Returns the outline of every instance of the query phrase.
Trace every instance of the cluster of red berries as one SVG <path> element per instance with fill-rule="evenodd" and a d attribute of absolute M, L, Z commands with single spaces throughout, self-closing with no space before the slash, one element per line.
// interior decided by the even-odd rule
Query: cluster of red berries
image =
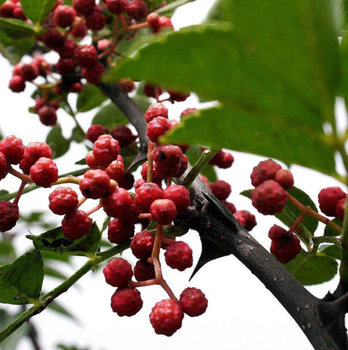
<path fill-rule="evenodd" d="M 104 135 L 110 134 L 112 137 L 118 141 L 121 148 L 130 146 L 137 138 L 137 136 L 133 134 L 130 128 L 125 125 L 120 125 L 116 127 L 110 131 L 103 126 L 98 124 L 94 124 L 88 129 L 86 137 L 89 140 L 94 143 L 98 138 L 99 136 Z"/>
<path fill-rule="evenodd" d="M 252 170 L 251 179 L 252 185 L 256 187 L 251 194 L 253 206 L 261 213 L 265 215 L 272 215 L 278 212 L 281 212 L 287 201 L 287 194 L 286 190 L 290 189 L 293 186 L 294 182 L 293 176 L 289 170 L 283 168 L 277 163 L 271 159 L 261 162 Z"/>
<path fill-rule="evenodd" d="M 295 258 L 301 249 L 300 242 L 299 238 L 293 233 L 290 232 L 275 224 L 269 231 L 269 237 L 272 241 L 270 250 L 272 254 L 276 257 L 276 259 L 282 263 L 286 263 L 290 261 Z"/>
<path fill-rule="evenodd" d="M 58 170 L 56 165 L 52 160 L 52 151 L 49 146 L 45 143 L 34 142 L 30 143 L 26 146 L 23 145 L 22 140 L 14 136 L 8 136 L 0 141 L 0 179 L 5 178 L 9 172 L 16 172 L 18 177 L 24 177 L 26 182 L 33 182 L 37 185 L 46 188 L 58 180 Z M 1 207 L 0 211 L 2 214 L 0 220 L 0 231 L 7 231 L 14 227 L 18 219 L 19 216 L 17 200 L 13 203 L 2 201 L 0 203 Z M 18 172 L 12 168 L 12 165 L 18 165 L 22 172 L 23 173 Z"/>
<path fill-rule="evenodd" d="M 12 18 L 22 20 L 26 21 L 25 20 L 27 19 L 23 11 L 22 6 L 20 2 L 20 0 L 7 0 L 1 5 L 0 6 L 0 17 L 7 18 Z"/>
<path fill-rule="evenodd" d="M 164 88 L 162 86 L 154 85 L 149 83 L 145 83 L 143 88 L 144 94 L 148 97 L 155 98 L 159 103 L 160 97 L 164 92 Z M 186 93 L 175 90 L 168 88 L 167 91 L 169 98 L 165 100 L 167 100 L 173 103 L 176 101 L 177 102 L 182 102 L 186 100 L 190 95 L 190 93 Z M 189 113 L 193 113 L 197 110 L 195 109 L 188 109 L 182 112 L 182 116 Z"/>
<path fill-rule="evenodd" d="M 341 188 L 337 187 L 327 187 L 329 188 L 322 189 L 319 194 L 318 197 L 319 202 L 319 206 L 321 210 L 325 215 L 338 218 L 339 220 L 343 220 L 344 218 L 346 201 L 347 195 Z"/>
<path fill-rule="evenodd" d="M 150 282 L 155 279 L 155 273 L 153 264 L 147 261 L 151 254 L 154 237 L 148 232 L 140 238 L 141 233 L 137 234 L 132 241 L 131 246 L 133 253 L 140 254 L 143 258 L 137 262 L 133 270 L 130 264 L 125 260 L 121 258 L 115 258 L 109 261 L 103 271 L 106 282 L 112 286 L 117 288 L 111 298 L 111 304 L 112 310 L 120 316 L 132 316 L 138 313 L 141 309 L 143 305 L 140 292 L 134 286 L 138 283 L 131 281 L 133 274 L 137 282 Z M 194 288 L 186 288 L 181 294 L 179 300 L 173 298 L 160 301 L 154 306 L 150 315 L 150 321 L 156 333 L 171 336 L 181 327 L 184 313 L 192 317 L 203 315 L 207 308 L 208 302 L 204 294 L 200 289 Z M 180 264 L 180 271 L 192 265 L 192 251 L 185 242 L 176 242 L 171 244 L 166 248 L 165 259 L 169 266 Z M 138 244 L 142 245 L 142 248 L 136 248 Z M 139 243 L 133 243 L 136 239 Z"/>

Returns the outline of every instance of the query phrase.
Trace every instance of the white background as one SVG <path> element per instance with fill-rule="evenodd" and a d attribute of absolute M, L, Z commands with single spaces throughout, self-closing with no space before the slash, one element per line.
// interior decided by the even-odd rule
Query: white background
<path fill-rule="evenodd" d="M 73 345 L 91 350 L 136 349 L 148 350 L 158 349 L 177 350 L 178 348 L 207 350 L 217 347 L 221 350 L 240 350 L 257 348 L 258 350 L 299 349 L 306 350 L 312 348 L 304 335 L 288 314 L 259 281 L 232 255 L 207 264 L 192 281 L 188 282 L 192 269 L 181 273 L 173 270 L 165 269 L 164 276 L 177 295 L 188 286 L 194 286 L 203 290 L 210 302 L 207 311 L 203 316 L 196 318 L 185 317 L 182 328 L 170 338 L 156 335 L 147 319 L 155 303 L 167 297 L 159 287 L 149 287 L 141 290 L 144 303 L 143 309 L 134 318 L 119 317 L 110 309 L 110 298 L 115 289 L 105 283 L 101 271 L 90 273 L 68 292 L 59 298 L 60 302 L 77 317 L 77 323 L 48 310 L 31 319 L 39 331 L 40 341 L 44 350 L 53 350 L 58 343 Z M 26 144 L 32 141 L 44 141 L 49 129 L 39 123 L 37 116 L 27 112 L 29 106 L 34 104 L 30 98 L 31 86 L 22 94 L 12 94 L 7 87 L 11 74 L 11 66 L 0 56 L 0 94 L 1 98 L 0 121 L 1 132 L 5 135 L 15 134 Z M 232 193 L 229 199 L 240 209 L 248 209 L 255 213 L 248 200 L 238 194 L 243 190 L 250 188 L 250 174 L 253 167 L 264 158 L 233 152 L 235 162 L 231 169 L 219 171 L 219 176 L 232 184 Z M 295 177 L 295 185 L 305 190 L 315 201 L 321 188 L 340 184 L 327 176 L 295 166 L 291 169 Z M 199 0 L 181 8 L 172 19 L 176 28 L 197 23 L 204 19 L 207 11 L 212 4 L 212 0 Z M 20 209 L 23 213 L 41 209 L 48 204 L 47 196 L 52 190 L 39 190 L 23 197 L 20 202 Z M 252 232 L 253 236 L 268 248 L 270 244 L 267 234 L 268 230 L 274 223 L 274 218 L 257 216 L 259 224 Z M 61 173 L 71 170 L 73 162 L 85 156 L 85 147 L 77 146 L 73 155 L 56 160 Z M 25 239 L 26 229 L 20 225 L 14 230 L 16 247 L 22 252 L 31 248 L 30 242 Z M 318 286 L 309 288 L 316 296 L 323 297 L 327 292 L 335 289 L 338 279 Z M 194 258 L 196 262 L 200 254 L 200 243 L 197 233 L 191 232 L 183 239 L 189 242 L 194 251 Z M 187 101 L 170 110 L 170 117 L 177 118 L 183 109 L 197 105 L 196 97 L 190 97 Z M 59 122 L 63 124 L 65 136 L 69 135 L 74 124 L 63 111 L 58 111 Z M 0 189 L 16 190 L 20 182 L 6 179 L 1 182 Z M 95 111 L 80 116 L 79 120 L 86 130 Z M 70 274 L 83 264 L 85 259 L 77 258 L 72 269 L 64 271 Z M 46 280 L 44 287 L 46 291 L 56 286 L 57 280 Z M 18 350 L 29 350 L 31 345 L 26 341 L 22 341 Z M 44 220 L 55 221 L 59 224 L 59 219 L 48 213 Z M 135 259 L 127 253 L 130 262 L 134 265 Z M 17 307 L 9 306 L 8 309 L 15 311 Z M 32 234 L 40 234 L 35 230 Z M 98 214 L 94 216 L 98 221 Z"/>

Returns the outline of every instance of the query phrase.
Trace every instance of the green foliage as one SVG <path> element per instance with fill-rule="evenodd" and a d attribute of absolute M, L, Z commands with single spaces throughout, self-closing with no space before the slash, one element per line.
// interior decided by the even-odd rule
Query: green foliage
<path fill-rule="evenodd" d="M 34 27 L 26 23 L 21 20 L 13 19 L 5 19 L 1 17 L 0 18 L 0 28 L 11 38 L 15 39 L 19 39 L 32 36 L 36 33 Z"/>
<path fill-rule="evenodd" d="M 335 229 L 330 226 L 327 225 L 325 228 L 324 233 L 325 236 L 339 236 L 340 234 L 340 232 L 339 232 Z M 342 227 L 343 224 L 342 221 L 336 218 L 330 221 L 337 224 L 338 225 Z"/>
<path fill-rule="evenodd" d="M 31 299 L 38 299 L 41 290 L 44 274 L 42 257 L 39 251 L 35 251 L 26 253 L 14 261 L 12 263 L 0 266 L 0 302 L 19 305 L 29 303 Z"/>
<path fill-rule="evenodd" d="M 42 24 L 46 18 L 48 13 L 51 11 L 55 4 L 56 4 L 57 0 L 21 0 L 22 7 L 24 12 L 26 16 L 30 19 L 36 24 Z"/>
<path fill-rule="evenodd" d="M 319 284 L 331 280 L 335 276 L 337 272 L 337 268 L 338 264 L 334 258 L 327 256 L 322 256 L 311 254 L 302 250 L 295 259 L 284 265 L 294 276 L 297 279 L 304 285 L 310 285 Z"/>
<path fill-rule="evenodd" d="M 100 109 L 95 116 L 92 121 L 92 124 L 99 124 L 105 127 L 110 130 L 114 128 L 119 125 L 128 124 L 128 121 L 122 113 L 114 104 L 110 102 L 110 103 Z"/>
<path fill-rule="evenodd" d="M 66 238 L 63 234 L 61 227 L 58 227 L 52 230 L 50 230 L 38 236 L 31 235 L 27 235 L 28 239 L 32 240 L 35 248 L 41 251 L 46 251 L 55 252 L 59 254 L 64 254 L 86 256 L 93 254 L 96 252 L 99 246 L 101 237 L 100 231 L 97 225 L 94 223 L 89 233 L 78 239 L 74 241 Z"/>
<path fill-rule="evenodd" d="M 321 253 L 331 257 L 337 260 L 341 260 L 342 252 L 342 248 L 336 245 L 328 245 L 330 246 L 326 246 L 322 251 L 321 249 Z"/>
<path fill-rule="evenodd" d="M 60 125 L 56 124 L 50 131 L 47 136 L 46 141 L 46 142 L 51 148 L 53 152 L 53 158 L 57 158 L 60 157 L 66 153 L 69 149 L 70 145 L 70 141 L 65 138 L 62 134 L 62 129 Z"/>
<path fill-rule="evenodd" d="M 4 264 L 7 264 L 14 260 L 16 257 L 16 253 L 11 241 L 8 239 L 4 238 L 0 240 L 0 266 Z"/>
<path fill-rule="evenodd" d="M 100 106 L 107 98 L 97 87 L 91 84 L 86 84 L 81 92 L 78 96 L 77 103 L 77 111 L 81 113 L 86 112 Z"/>

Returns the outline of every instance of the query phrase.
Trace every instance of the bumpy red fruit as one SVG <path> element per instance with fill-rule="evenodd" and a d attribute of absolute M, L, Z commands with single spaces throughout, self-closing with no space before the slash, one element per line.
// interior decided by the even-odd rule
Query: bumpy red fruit
<path fill-rule="evenodd" d="M 126 190 L 122 188 L 117 188 L 112 192 L 103 197 L 102 202 L 103 208 L 107 215 L 112 217 L 116 217 L 124 220 L 133 221 L 136 214 L 135 210 L 135 206 L 132 198 Z"/>
<path fill-rule="evenodd" d="M 132 221 L 130 222 L 116 218 L 112 220 L 111 220 L 108 225 L 108 238 L 111 243 L 119 244 L 124 242 L 128 240 L 133 237 L 134 233 L 134 225 Z"/>
<path fill-rule="evenodd" d="M 0 142 L 0 152 L 2 152 L 6 159 L 8 163 L 13 164 L 18 164 L 23 158 L 25 150 L 25 146 L 23 144 L 21 139 L 12 135 L 2 139 Z"/>
<path fill-rule="evenodd" d="M 0 152 L 0 180 L 6 177 L 6 176 L 8 172 L 8 163 L 6 159 L 6 158 L 2 152 Z"/>
<path fill-rule="evenodd" d="M 14 75 L 11 79 L 9 83 L 9 89 L 13 92 L 17 93 L 22 92 L 24 91 L 26 86 L 25 83 L 24 79 L 20 76 L 18 75 Z"/>
<path fill-rule="evenodd" d="M 134 236 L 130 245 L 133 255 L 139 259 L 145 259 L 150 257 L 151 255 L 154 243 L 154 237 L 150 232 L 146 231 L 142 232 L 139 232 Z"/>
<path fill-rule="evenodd" d="M 275 181 L 279 183 L 285 190 L 292 188 L 294 184 L 294 179 L 292 173 L 287 169 L 281 169 L 277 171 L 275 175 Z"/>
<path fill-rule="evenodd" d="M 100 136 L 108 133 L 108 130 L 103 126 L 98 124 L 94 124 L 88 129 L 86 137 L 89 140 L 94 143 L 99 137 Z"/>
<path fill-rule="evenodd" d="M 93 11 L 95 7 L 95 0 L 73 0 L 73 6 L 76 11 L 80 14 L 85 16 L 89 16 Z"/>
<path fill-rule="evenodd" d="M 113 138 L 112 136 L 108 135 L 102 135 L 95 141 L 93 149 L 93 154 L 95 158 L 100 165 L 107 166 L 113 161 L 117 159 L 117 158 L 120 153 L 120 149 L 118 141 Z"/>
<path fill-rule="evenodd" d="M 134 196 L 134 201 L 136 208 L 139 213 L 149 213 L 150 211 L 150 207 L 153 202 L 158 199 L 162 199 L 163 197 L 163 191 L 157 184 L 150 182 L 149 183 L 145 183 L 139 187 L 136 191 L 135 198 Z"/>
<path fill-rule="evenodd" d="M 323 213 L 329 216 L 335 216 L 336 214 L 336 207 L 339 201 L 347 197 L 346 193 L 343 192 L 341 188 L 337 187 L 327 187 L 329 188 L 322 189 L 318 195 L 319 205 L 320 208 Z"/>
<path fill-rule="evenodd" d="M 170 185 L 170 186 L 166 188 L 163 192 L 163 197 L 164 199 L 168 199 L 174 202 L 175 205 L 177 210 L 177 214 L 182 214 L 187 208 L 190 204 L 190 194 L 188 190 L 183 186 L 179 185 Z"/>
<path fill-rule="evenodd" d="M 155 98 L 157 99 L 163 92 L 163 87 L 160 86 L 156 86 L 152 84 L 146 83 L 145 82 L 144 89 L 144 94 L 149 97 Z M 148 18 L 150 16 L 149 14 Z"/>
<path fill-rule="evenodd" d="M 112 286 L 117 287 L 123 287 L 127 286 L 133 275 L 132 267 L 125 259 L 121 258 L 115 258 L 110 260 L 103 270 L 104 275 L 106 282 Z"/>
<path fill-rule="evenodd" d="M 117 160 L 115 160 L 109 164 L 109 165 L 105 170 L 109 177 L 117 182 L 120 182 L 124 176 L 125 174 L 125 169 L 122 156 L 118 155 Z"/>
<path fill-rule="evenodd" d="M 36 65 L 30 64 L 24 64 L 20 66 L 19 75 L 26 81 L 32 81 L 38 77 L 39 73 L 38 67 Z"/>
<path fill-rule="evenodd" d="M 249 231 L 251 231 L 256 225 L 257 224 L 255 216 L 248 211 L 246 210 L 239 210 L 241 211 L 237 211 L 233 214 L 237 217 L 243 217 L 245 221 L 245 223 L 244 227 Z"/>
<path fill-rule="evenodd" d="M 66 59 L 61 58 L 57 63 L 55 66 L 57 72 L 62 75 L 67 75 L 73 73 L 75 69 L 75 64 L 74 60 L 70 58 Z"/>
<path fill-rule="evenodd" d="M 346 198 L 342 199 L 337 203 L 336 210 L 336 218 L 343 221 L 345 213 Z"/>
<path fill-rule="evenodd" d="M 287 263 L 295 258 L 300 251 L 301 250 L 300 241 L 298 237 L 296 235 L 292 234 L 291 236 L 284 236 L 286 237 L 280 240 L 273 240 L 271 244 L 271 249 L 270 247 L 271 252 L 276 258 L 276 259 L 282 263 Z"/>
<path fill-rule="evenodd" d="M 134 268 L 134 276 L 136 280 L 140 282 L 142 281 L 146 281 L 155 278 L 155 274 L 154 265 L 146 260 L 139 260 L 136 264 Z"/>
<path fill-rule="evenodd" d="M 74 41 L 70 40 L 65 40 L 63 45 L 59 48 L 58 52 L 61 58 L 65 58 L 65 59 L 69 58 L 73 58 L 75 50 L 76 50 L 77 46 L 77 45 Z"/>
<path fill-rule="evenodd" d="M 135 84 L 132 80 L 127 78 L 123 78 L 117 82 L 120 87 L 121 87 L 123 91 L 127 93 L 127 94 L 131 92 L 136 88 Z"/>
<path fill-rule="evenodd" d="M 160 16 L 159 20 L 158 21 L 157 25 L 153 26 L 152 27 L 154 33 L 158 33 L 160 30 L 165 28 L 169 29 L 173 29 L 173 25 L 171 19 L 165 16 Z"/>
<path fill-rule="evenodd" d="M 57 122 L 57 116 L 56 111 L 53 107 L 47 106 L 43 106 L 39 111 L 38 113 L 40 120 L 42 124 L 48 126 L 52 126 L 56 124 Z"/>
<path fill-rule="evenodd" d="M 152 219 L 158 222 L 159 224 L 166 225 L 170 223 L 174 220 L 177 215 L 177 212 L 175 204 L 171 200 L 165 199 L 158 199 L 153 202 L 150 207 L 150 211 Z"/>
<path fill-rule="evenodd" d="M 48 158 L 52 158 L 53 153 L 51 149 L 47 143 L 41 142 L 43 143 L 37 142 L 31 142 L 33 143 L 29 143 L 24 152 L 22 161 L 20 161 L 20 167 L 23 171 L 25 174 L 29 174 L 31 165 L 34 165 L 37 160 L 42 157 Z"/>
<path fill-rule="evenodd" d="M 118 288 L 112 296 L 111 300 L 111 304 L 112 310 L 120 316 L 132 316 L 139 312 L 143 305 L 143 301 L 142 301 L 140 292 L 134 288 Z"/>
<path fill-rule="evenodd" d="M 13 228 L 16 224 L 19 218 L 19 213 L 18 206 L 9 202 L 4 201 L 0 201 L 0 231 L 3 232 L 7 231 Z"/>
<path fill-rule="evenodd" d="M 130 0 L 132 1 L 128 2 L 125 9 L 128 15 L 135 20 L 139 20 L 144 19 L 147 15 L 147 6 L 145 2 L 141 0 Z"/>
<path fill-rule="evenodd" d="M 213 183 L 211 183 L 211 189 L 213 193 L 218 199 L 222 201 L 227 199 L 231 192 L 231 187 L 226 181 L 220 180 L 218 180 Z"/>
<path fill-rule="evenodd" d="M 164 255 L 167 265 L 174 269 L 181 271 L 185 271 L 184 270 L 191 267 L 193 263 L 193 256 L 191 248 L 185 242 L 179 241 L 174 243 L 173 243 L 168 246 Z"/>
<path fill-rule="evenodd" d="M 69 239 L 74 240 L 78 239 L 87 234 L 90 230 L 92 226 L 92 222 L 85 212 L 80 210 L 76 210 L 65 215 L 64 219 L 62 221 L 62 231 L 65 237 Z"/>
<path fill-rule="evenodd" d="M 287 236 L 289 235 L 287 231 L 283 228 L 277 225 L 273 225 L 270 229 L 268 235 L 268 236 L 271 240 L 278 241 L 283 239 Z"/>
<path fill-rule="evenodd" d="M 99 163 L 98 162 L 95 158 L 93 152 L 94 151 L 89 151 L 87 154 L 86 158 L 86 162 L 88 166 L 92 169 L 95 169 L 99 167 Z"/>
<path fill-rule="evenodd" d="M 182 159 L 183 155 L 180 147 L 172 145 L 161 145 L 156 147 L 154 153 L 154 160 L 159 168 L 160 171 L 164 178 L 176 177 Z"/>
<path fill-rule="evenodd" d="M 97 10 L 94 10 L 91 15 L 89 15 L 86 19 L 86 24 L 88 28 L 94 31 L 99 31 L 104 28 L 106 22 L 106 18 L 101 11 Z"/>
<path fill-rule="evenodd" d="M 256 187 L 263 183 L 264 181 L 269 180 L 275 179 L 276 172 L 281 169 L 281 166 L 277 163 L 271 159 L 269 159 L 265 161 L 261 161 L 257 166 L 253 168 L 253 171 L 251 175 L 251 179 L 252 185 Z"/>
<path fill-rule="evenodd" d="M 150 105 L 145 114 L 145 118 L 147 123 L 148 123 L 152 120 L 157 117 L 162 117 L 168 119 L 168 109 L 161 103 L 155 103 L 151 105 Z"/>
<path fill-rule="evenodd" d="M 98 84 L 100 81 L 105 69 L 103 64 L 99 62 L 96 62 L 93 66 L 89 68 L 85 68 L 82 70 L 82 74 L 87 81 L 88 82 L 92 84 Z"/>
<path fill-rule="evenodd" d="M 133 135 L 132 131 L 128 127 L 124 125 L 120 125 L 115 128 L 111 131 L 111 136 L 119 142 L 120 147 L 126 147 L 133 143 L 133 141 L 138 137 L 135 135 Z"/>
<path fill-rule="evenodd" d="M 84 23 L 81 23 L 73 27 L 73 29 L 71 31 L 72 36 L 75 38 L 81 39 L 85 37 L 86 36 L 88 32 L 88 28 L 87 27 Z"/>
<path fill-rule="evenodd" d="M 76 192 L 69 187 L 59 187 L 53 191 L 49 196 L 49 207 L 54 214 L 60 215 L 64 215 L 69 213 L 73 211 L 77 208 L 78 202 L 78 196 Z"/>
<path fill-rule="evenodd" d="M 172 127 L 171 123 L 165 118 L 161 117 L 156 117 L 148 123 L 147 127 L 146 134 L 149 137 L 150 141 L 157 143 L 160 136 L 161 136 Z"/>
<path fill-rule="evenodd" d="M 118 183 L 119 187 L 128 190 L 132 189 L 133 185 L 135 181 L 133 174 L 130 172 L 126 172 L 123 177 Z"/>
<path fill-rule="evenodd" d="M 177 330 L 181 328 L 184 314 L 180 305 L 175 301 L 170 299 L 166 299 L 159 302 L 153 307 L 150 316 L 150 321 L 154 329 L 156 334 L 162 334 L 168 336 L 173 335 Z"/>
<path fill-rule="evenodd" d="M 85 173 L 83 179 L 79 183 L 79 187 L 83 195 L 87 198 L 97 199 L 102 197 L 108 192 L 110 185 L 110 179 L 106 172 L 102 170 L 98 169 L 96 170 L 90 170 Z"/>
<path fill-rule="evenodd" d="M 106 0 L 106 4 L 107 8 L 110 12 L 118 15 L 125 11 L 126 6 L 127 4 L 127 0 Z"/>
<path fill-rule="evenodd" d="M 41 157 L 30 169 L 30 175 L 34 183 L 39 186 L 44 187 L 46 188 L 52 186 L 50 185 L 58 180 L 58 170 L 56 165 L 51 159 L 43 157 Z"/>
<path fill-rule="evenodd" d="M 64 42 L 64 38 L 62 34 L 56 29 L 55 28 L 51 28 L 46 31 L 42 37 L 42 40 L 45 45 L 50 49 L 57 50 L 62 46 Z"/>
<path fill-rule="evenodd" d="M 204 293 L 199 289 L 192 287 L 193 288 L 188 287 L 182 292 L 180 296 L 179 303 L 185 313 L 192 317 L 194 317 L 202 315 L 206 310 L 208 305 L 208 301 L 206 298 Z"/>
<path fill-rule="evenodd" d="M 226 206 L 226 207 L 230 212 L 234 214 L 236 212 L 236 208 L 234 204 L 230 202 L 225 201 L 221 201 L 222 204 Z"/>
<path fill-rule="evenodd" d="M 287 193 L 278 183 L 273 180 L 267 180 L 253 190 L 251 194 L 253 206 L 261 213 L 265 215 L 272 215 L 277 212 L 281 212 L 287 201 Z"/>
<path fill-rule="evenodd" d="M 167 89 L 167 91 L 170 96 L 171 101 L 183 102 L 184 101 L 190 96 L 190 93 L 179 92 L 179 91 L 171 89 Z"/>
<path fill-rule="evenodd" d="M 54 11 L 53 20 L 55 24 L 59 27 L 64 28 L 66 28 L 72 25 L 77 14 L 75 9 L 69 6 L 63 5 L 58 5 Z"/>
<path fill-rule="evenodd" d="M 98 61 L 98 56 L 96 48 L 92 45 L 81 45 L 75 50 L 74 57 L 76 64 L 83 68 L 92 68 Z"/>

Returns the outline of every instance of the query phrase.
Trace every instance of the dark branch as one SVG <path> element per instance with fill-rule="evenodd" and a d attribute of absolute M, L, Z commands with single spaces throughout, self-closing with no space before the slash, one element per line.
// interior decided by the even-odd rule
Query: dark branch
<path fill-rule="evenodd" d="M 347 307 L 347 287 L 340 284 L 335 293 L 329 295 L 322 300 L 316 298 L 310 293 L 261 245 L 238 223 L 232 214 L 215 198 L 201 181 L 196 180 L 191 187 L 191 196 L 192 204 L 188 210 L 176 220 L 175 224 L 194 229 L 199 233 L 202 243 L 202 254 L 194 273 L 198 271 L 204 264 L 216 258 L 232 254 L 236 257 L 256 276 L 284 307 L 298 324 L 316 350 L 347 350 L 347 336 L 344 324 L 344 318 Z M 99 84 L 98 86 L 121 110 L 137 130 L 141 141 L 141 154 L 145 155 L 147 146 L 146 123 L 142 112 L 130 98 L 116 85 Z M 184 175 L 179 181 L 183 181 Z"/>

